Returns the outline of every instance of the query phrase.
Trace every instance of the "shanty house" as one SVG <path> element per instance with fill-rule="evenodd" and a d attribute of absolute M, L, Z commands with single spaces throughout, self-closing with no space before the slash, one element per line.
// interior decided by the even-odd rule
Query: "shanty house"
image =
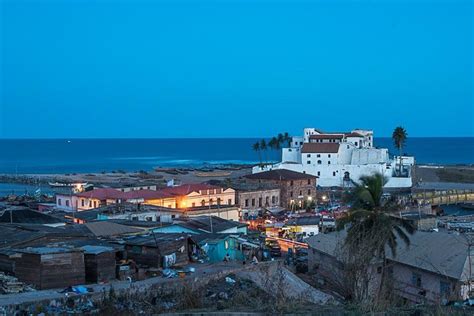
<path fill-rule="evenodd" d="M 25 283 L 34 285 L 38 289 L 43 289 L 60 288 L 85 283 L 85 274 L 84 255 L 82 250 L 58 247 L 30 247 L 18 250 L 18 252 L 22 256 L 16 260 L 15 275 L 19 280 Z"/>
<path fill-rule="evenodd" d="M 187 234 L 175 234 L 173 233 L 167 234 L 152 233 L 148 235 L 134 237 L 125 239 L 124 242 L 127 258 L 134 260 L 136 264 L 153 268 L 166 267 L 177 265 L 185 265 L 189 262 L 192 251 L 192 243 Z"/>
<path fill-rule="evenodd" d="M 85 277 L 86 282 L 91 283 L 107 282 L 116 279 L 116 250 L 111 247 L 92 245 L 86 245 L 80 248 L 84 251 Z"/>

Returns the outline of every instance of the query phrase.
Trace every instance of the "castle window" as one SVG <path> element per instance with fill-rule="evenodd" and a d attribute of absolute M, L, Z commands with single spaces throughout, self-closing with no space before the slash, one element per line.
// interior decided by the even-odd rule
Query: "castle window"
<path fill-rule="evenodd" d="M 290 197 L 293 197 L 293 191 L 290 191 Z"/>
<path fill-rule="evenodd" d="M 290 186 L 293 186 L 294 184 L 293 180 L 291 181 L 290 182 Z"/>
<path fill-rule="evenodd" d="M 311 154 L 307 154 L 307 157 L 311 157 Z"/>
<path fill-rule="evenodd" d="M 309 160 L 308 159 L 307 164 L 310 164 L 312 162 Z"/>
<path fill-rule="evenodd" d="M 320 176 L 320 171 L 318 171 L 317 174 L 317 176 Z"/>
<path fill-rule="evenodd" d="M 249 199 L 246 199 L 245 202 L 245 207 L 248 207 L 249 205 Z"/>
<path fill-rule="evenodd" d="M 328 158 L 331 158 L 331 154 L 328 154 Z"/>
<path fill-rule="evenodd" d="M 317 158 L 320 158 L 322 156 L 319 154 L 317 154 Z"/>
<path fill-rule="evenodd" d="M 321 164 L 322 162 L 323 161 L 319 160 L 318 159 L 317 164 Z"/>
<path fill-rule="evenodd" d="M 336 172 L 333 172 L 333 176 L 336 176 Z"/>
<path fill-rule="evenodd" d="M 331 164 L 330 160 L 329 162 L 328 160 L 328 165 Z"/>
<path fill-rule="evenodd" d="M 311 179 L 308 179 L 307 182 L 308 185 L 311 185 Z"/>

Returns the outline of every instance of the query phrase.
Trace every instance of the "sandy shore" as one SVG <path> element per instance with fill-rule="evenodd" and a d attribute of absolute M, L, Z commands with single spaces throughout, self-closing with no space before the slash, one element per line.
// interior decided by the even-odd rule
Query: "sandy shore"
<path fill-rule="evenodd" d="M 238 167 L 224 167 L 210 170 L 206 169 L 191 169 L 169 168 L 163 168 L 148 172 L 129 172 L 119 171 L 113 172 L 91 173 L 53 174 L 24 174 L 16 176 L 12 175 L 0 175 L 0 182 L 22 183 L 29 184 L 56 182 L 68 183 L 79 182 L 85 182 L 97 184 L 128 184 L 149 183 L 166 186 L 166 182 L 172 179 L 182 183 L 198 183 L 213 180 L 224 180 L 228 178 L 237 178 L 251 173 L 251 166 L 240 166 Z"/>
<path fill-rule="evenodd" d="M 198 183 L 213 180 L 224 180 L 230 178 L 237 178 L 251 173 L 252 166 L 246 165 L 240 165 L 238 166 L 222 166 L 211 168 L 156 168 L 155 170 L 147 172 L 128 172 L 122 171 L 94 173 L 52 174 L 25 174 L 16 176 L 10 175 L 0 175 L 0 183 L 4 182 L 32 184 L 54 182 L 86 182 L 96 184 L 127 184 L 150 183 L 160 186 L 164 186 L 168 180 L 174 179 L 182 183 Z M 414 170 L 413 177 L 414 189 L 474 189 L 474 165 L 455 166 L 441 165 L 417 165 Z"/>

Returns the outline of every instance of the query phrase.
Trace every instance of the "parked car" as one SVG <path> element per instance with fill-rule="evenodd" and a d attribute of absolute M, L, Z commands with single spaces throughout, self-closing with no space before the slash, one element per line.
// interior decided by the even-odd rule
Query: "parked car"
<path fill-rule="evenodd" d="M 269 250 L 272 256 L 277 257 L 275 256 L 281 257 L 281 248 L 277 241 L 275 240 L 269 240 L 266 242 L 266 246 Z"/>

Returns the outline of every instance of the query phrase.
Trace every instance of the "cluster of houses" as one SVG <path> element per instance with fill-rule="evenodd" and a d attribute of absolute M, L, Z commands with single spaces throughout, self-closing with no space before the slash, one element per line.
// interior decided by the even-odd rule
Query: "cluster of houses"
<path fill-rule="evenodd" d="M 254 257 L 263 258 L 264 243 L 259 238 L 259 233 L 252 237 L 248 233 L 248 226 L 242 219 L 263 210 L 302 207 L 304 201 L 316 200 L 316 177 L 288 170 L 275 170 L 242 178 L 228 185 L 200 183 L 159 188 L 153 185 L 95 187 L 91 186 L 67 193 L 58 193 L 55 197 L 55 203 L 38 204 L 36 209 L 24 206 L 0 205 L 0 270 L 37 289 L 59 288 L 88 283 L 110 282 L 114 280 L 143 279 L 167 268 L 185 266 L 191 262 L 219 262 L 225 259 L 244 261 Z"/>
<path fill-rule="evenodd" d="M 37 209 L 0 205 L 0 271 L 15 276 L 20 281 L 39 289 L 60 288 L 78 284 L 107 282 L 130 279 L 137 280 L 157 275 L 158 271 L 174 267 L 183 267 L 192 262 L 221 262 L 224 258 L 241 261 L 264 257 L 265 243 L 258 234 L 251 233 L 251 219 L 264 212 L 293 211 L 309 209 L 315 210 L 319 177 L 308 173 L 277 168 L 265 171 L 260 171 L 229 182 L 214 184 L 186 184 L 161 188 L 154 185 L 99 187 L 68 194 L 56 194 L 55 203 L 38 205 Z M 399 215 L 412 222 L 418 231 L 410 236 L 411 242 L 408 248 L 400 241 L 396 256 L 386 256 L 386 277 L 390 277 L 394 292 L 409 303 L 439 303 L 445 300 L 472 298 L 474 287 L 472 276 L 474 265 L 474 239 L 466 234 L 438 231 L 436 218 L 431 215 L 410 212 Z M 278 228 L 283 235 L 275 238 L 289 239 L 291 235 L 299 234 L 305 237 L 303 241 L 308 248 L 307 262 L 309 271 L 319 279 L 319 284 L 329 284 L 331 289 L 337 291 L 345 271 L 344 260 L 340 252 L 345 237 L 344 232 L 334 231 L 335 219 L 311 212 L 285 218 L 285 226 Z M 360 141 L 358 135 L 346 135 L 329 142 L 318 134 L 311 134 L 302 141 L 316 140 L 315 144 L 339 144 L 355 137 Z M 382 262 L 373 261 L 373 288 L 377 288 L 382 276 Z M 371 134 L 366 134 L 356 148 L 371 146 Z"/>

